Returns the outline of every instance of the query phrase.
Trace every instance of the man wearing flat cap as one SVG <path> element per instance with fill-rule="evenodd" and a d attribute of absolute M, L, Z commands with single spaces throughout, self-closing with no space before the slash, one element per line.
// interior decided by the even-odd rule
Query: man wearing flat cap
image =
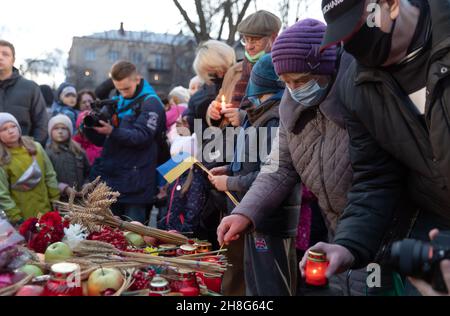
<path fill-rule="evenodd" d="M 242 21 L 238 26 L 238 32 L 240 33 L 245 50 L 245 56 L 244 60 L 233 67 L 233 71 L 241 73 L 240 78 L 235 84 L 232 95 L 231 101 L 226 110 L 222 111 L 217 106 L 217 102 L 213 102 L 209 108 L 207 114 L 212 121 L 219 121 L 225 116 L 234 127 L 239 127 L 245 116 L 245 111 L 250 104 L 248 100 L 244 99 L 252 70 L 253 66 L 258 60 L 272 49 L 272 45 L 277 37 L 282 25 L 281 20 L 275 15 L 267 11 L 261 10 L 252 14 Z M 243 237 L 241 239 L 232 243 L 228 248 L 227 255 L 232 266 L 225 273 L 222 285 L 222 291 L 225 296 L 245 296 L 245 287 L 243 265 L 243 258 L 244 248 Z M 227 80 L 228 75 L 236 75 L 227 73 L 224 80 L 224 85 Z M 230 205 L 229 209 L 230 211 L 234 208 Z"/>

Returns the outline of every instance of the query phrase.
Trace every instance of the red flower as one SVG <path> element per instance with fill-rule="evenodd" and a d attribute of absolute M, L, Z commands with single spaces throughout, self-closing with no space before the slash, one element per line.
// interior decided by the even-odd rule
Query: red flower
<path fill-rule="evenodd" d="M 40 220 L 39 221 L 40 225 L 45 225 L 51 227 L 55 227 L 61 225 L 63 220 L 61 216 L 60 216 L 58 212 L 49 212 L 42 216 Z"/>
<path fill-rule="evenodd" d="M 32 234 L 36 233 L 37 231 L 36 223 L 37 224 L 38 223 L 38 219 L 36 218 L 31 218 L 22 223 L 19 229 L 19 233 L 27 240 L 29 240 Z"/>
<path fill-rule="evenodd" d="M 49 212 L 41 217 L 39 221 L 36 219 L 31 219 L 21 225 L 20 232 L 28 235 L 28 239 L 26 236 L 28 243 L 28 247 L 39 253 L 44 253 L 48 246 L 53 243 L 58 242 L 62 240 L 64 236 L 64 225 L 62 217 L 60 216 L 58 212 Z"/>

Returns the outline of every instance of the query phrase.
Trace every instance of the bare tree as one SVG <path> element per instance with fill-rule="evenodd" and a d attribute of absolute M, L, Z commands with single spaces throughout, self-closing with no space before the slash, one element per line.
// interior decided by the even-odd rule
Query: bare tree
<path fill-rule="evenodd" d="M 31 58 L 25 59 L 24 63 L 20 65 L 20 69 L 23 75 L 28 75 L 37 76 L 40 74 L 44 74 L 48 75 L 52 73 L 62 66 L 63 58 L 63 51 L 59 49 L 55 49 L 54 51 L 46 53 L 42 57 L 38 58 Z"/>
<path fill-rule="evenodd" d="M 228 44 L 233 45 L 236 40 L 237 27 L 244 18 L 247 11 L 250 5 L 253 0 L 227 0 L 223 1 L 217 0 L 195 0 L 195 13 L 188 13 L 187 7 L 182 5 L 179 0 L 173 0 L 173 1 L 186 23 L 198 43 L 214 38 L 221 40 L 224 36 L 225 31 L 228 30 L 228 35 L 226 39 Z M 191 16 L 197 16 L 196 20 Z M 216 36 L 211 35 L 215 32 Z"/>
<path fill-rule="evenodd" d="M 297 22 L 299 19 L 307 17 L 312 5 L 312 0 L 280 0 L 278 6 L 279 4 L 279 9 L 280 15 L 282 22 L 284 28 L 286 28 L 291 24 Z M 295 16 L 291 16 L 293 15 L 295 9 Z"/>

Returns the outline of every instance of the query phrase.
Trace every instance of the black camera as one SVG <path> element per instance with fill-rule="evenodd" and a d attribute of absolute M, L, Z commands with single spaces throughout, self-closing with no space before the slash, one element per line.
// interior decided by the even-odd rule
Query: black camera
<path fill-rule="evenodd" d="M 116 109 L 118 104 L 118 100 L 98 100 L 93 102 L 91 106 L 92 108 L 92 112 L 86 116 L 83 122 L 85 127 L 88 128 L 101 127 L 100 121 L 104 121 L 107 122 L 111 121 L 112 116 Z"/>
<path fill-rule="evenodd" d="M 437 238 L 430 242 L 426 242 L 410 239 L 406 239 L 402 241 L 395 242 L 391 247 L 388 262 L 393 268 L 403 275 L 409 276 L 422 279 L 431 284 L 434 290 L 444 293 L 449 293 L 444 280 L 440 265 L 443 260 L 450 259 L 450 231 L 446 232 L 440 232 Z"/>

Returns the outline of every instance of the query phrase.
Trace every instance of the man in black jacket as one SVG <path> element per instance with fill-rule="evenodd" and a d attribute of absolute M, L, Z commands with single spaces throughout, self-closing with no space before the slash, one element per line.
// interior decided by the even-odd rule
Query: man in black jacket
<path fill-rule="evenodd" d="M 385 244 L 389 233 L 398 232 L 400 224 L 411 228 L 404 231 L 404 238 L 409 231 L 411 238 L 427 240 L 429 231 L 435 227 L 445 231 L 450 228 L 450 21 L 450 1 L 389 0 L 341 1 L 323 0 L 322 5 L 325 18 L 329 26 L 323 47 L 343 42 L 345 50 L 358 60 L 348 69 L 347 80 L 341 84 L 341 98 L 346 107 L 346 123 L 351 139 L 350 152 L 354 173 L 353 186 L 349 193 L 349 203 L 340 221 L 333 244 L 319 244 L 312 249 L 326 253 L 330 263 L 328 275 L 363 266 L 375 258 L 381 246 Z M 399 209 L 403 212 L 404 220 L 396 222 Z M 411 206 L 404 205 L 405 196 Z M 393 223 L 398 226 L 391 230 Z"/>
<path fill-rule="evenodd" d="M 24 135 L 34 137 L 35 140 L 44 145 L 47 138 L 47 132 L 48 116 L 46 110 L 46 104 L 38 85 L 32 81 L 26 79 L 21 76 L 16 68 L 13 67 L 15 60 L 15 50 L 13 45 L 6 41 L 0 40 L 0 111 L 10 113 L 18 120 Z"/>

